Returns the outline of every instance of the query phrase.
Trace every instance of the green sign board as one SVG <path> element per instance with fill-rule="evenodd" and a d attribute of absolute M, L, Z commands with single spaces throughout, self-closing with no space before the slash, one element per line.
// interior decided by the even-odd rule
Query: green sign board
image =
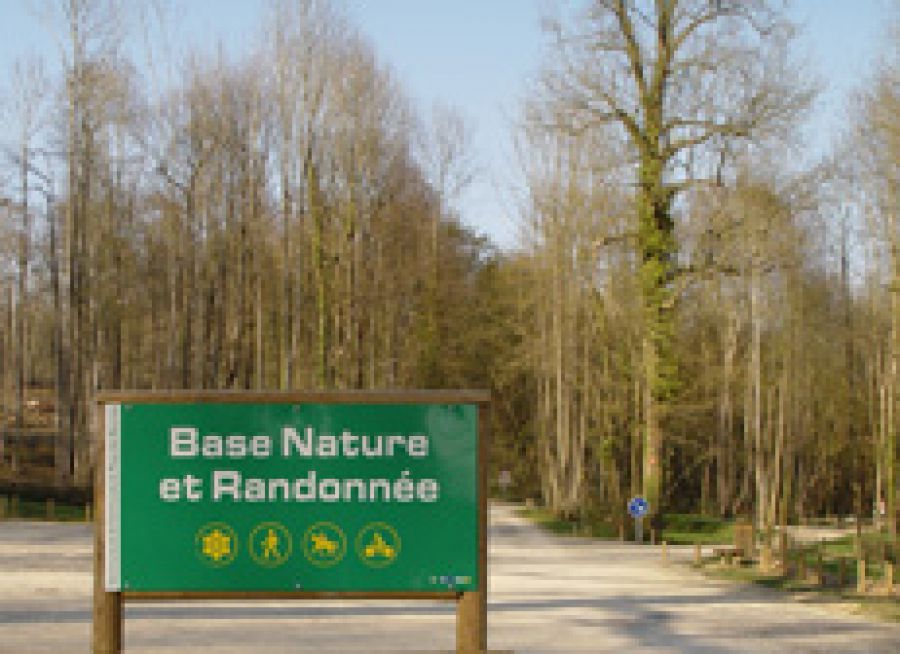
<path fill-rule="evenodd" d="M 478 589 L 478 406 L 473 404 L 114 403 L 105 405 L 106 591 L 316 591 L 339 592 L 425 591 L 470 591 Z"/>

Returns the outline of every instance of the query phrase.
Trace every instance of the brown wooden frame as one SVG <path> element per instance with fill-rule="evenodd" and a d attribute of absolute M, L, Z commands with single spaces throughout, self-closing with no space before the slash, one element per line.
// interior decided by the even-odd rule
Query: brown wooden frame
<path fill-rule="evenodd" d="M 105 412 L 100 410 L 95 432 L 94 525 L 93 650 L 95 654 L 119 654 L 123 645 L 123 602 L 204 600 L 369 599 L 443 600 L 456 602 L 456 653 L 461 654 L 481 654 L 487 651 L 487 528 L 488 460 L 490 449 L 490 392 L 477 390 L 351 391 L 269 392 L 265 391 L 112 391 L 99 393 L 94 400 L 98 406 L 115 403 L 233 403 L 410 404 L 474 404 L 478 406 L 478 548 L 479 582 L 477 592 L 317 592 L 302 591 L 258 592 L 106 592 L 105 584 Z"/>

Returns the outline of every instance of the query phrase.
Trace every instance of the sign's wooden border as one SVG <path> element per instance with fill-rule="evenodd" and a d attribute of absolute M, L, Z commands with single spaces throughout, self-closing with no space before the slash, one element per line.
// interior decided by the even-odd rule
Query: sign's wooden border
<path fill-rule="evenodd" d="M 96 451 L 94 485 L 94 579 L 93 602 L 93 650 L 95 654 L 116 654 L 122 651 L 123 603 L 139 601 L 337 599 L 439 600 L 456 602 L 456 653 L 461 654 L 480 654 L 487 651 L 487 526 L 488 464 L 490 436 L 490 392 L 477 390 L 300 392 L 227 391 L 112 391 L 99 393 L 95 398 L 96 405 L 119 403 L 235 403 L 402 404 L 475 404 L 479 407 L 477 425 L 478 447 L 477 495 L 478 499 L 478 555 L 479 577 L 478 590 L 470 592 L 312 592 L 307 591 L 257 592 L 106 592 L 104 583 L 105 555 L 105 412 L 100 409 L 94 435 Z"/>

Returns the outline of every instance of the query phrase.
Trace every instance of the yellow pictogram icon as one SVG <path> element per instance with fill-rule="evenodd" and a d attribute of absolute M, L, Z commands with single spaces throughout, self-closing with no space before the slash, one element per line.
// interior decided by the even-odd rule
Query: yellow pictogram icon
<path fill-rule="evenodd" d="M 378 557 L 382 557 L 390 559 L 394 559 L 395 553 L 394 548 L 386 544 L 381 533 L 375 531 L 372 542 L 365 547 L 365 557 L 370 559 Z"/>
<path fill-rule="evenodd" d="M 310 526 L 305 532 L 303 538 L 303 545 L 304 555 L 309 562 L 318 567 L 329 567 L 337 564 L 342 560 L 346 552 L 346 539 L 342 530 L 336 524 L 322 520 Z"/>
<path fill-rule="evenodd" d="M 278 546 L 279 542 L 278 537 L 274 530 L 274 529 L 269 528 L 264 543 L 263 558 L 269 560 L 274 560 L 279 558 L 282 556 L 279 551 Z"/>
<path fill-rule="evenodd" d="M 233 529 L 225 523 L 213 522 L 202 526 L 195 534 L 195 547 L 198 555 L 203 562 L 214 567 L 222 567 L 232 562 L 237 555 L 237 538 Z"/>
<path fill-rule="evenodd" d="M 266 522 L 258 525 L 251 531 L 248 545 L 251 557 L 256 563 L 264 567 L 274 568 L 284 564 L 290 557 L 292 550 L 292 542 L 290 533 L 284 525 L 276 522 Z"/>
<path fill-rule="evenodd" d="M 327 555 L 331 555 L 337 552 L 338 547 L 338 543 L 328 539 L 327 535 L 319 533 L 311 535 L 311 538 L 314 543 L 313 550 Z"/>
<path fill-rule="evenodd" d="M 216 528 L 212 533 L 208 534 L 203 537 L 203 554 L 211 558 L 216 561 L 220 561 L 231 553 L 231 538 Z"/>
<path fill-rule="evenodd" d="M 401 540 L 396 530 L 385 522 L 369 523 L 358 533 L 355 543 L 357 553 L 362 562 L 368 566 L 377 568 L 386 567 L 392 564 L 398 558 L 401 548 Z"/>

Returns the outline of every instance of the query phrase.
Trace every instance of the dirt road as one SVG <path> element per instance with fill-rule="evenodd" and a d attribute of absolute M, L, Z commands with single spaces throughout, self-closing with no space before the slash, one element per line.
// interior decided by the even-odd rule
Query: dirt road
<path fill-rule="evenodd" d="M 516 516 L 512 507 L 497 505 L 491 511 L 490 645 L 524 654 L 579 652 L 729 653 L 744 652 L 900 652 L 900 627 L 846 615 L 826 606 L 800 604 L 777 592 L 706 579 L 680 565 L 661 566 L 658 548 L 557 537 L 539 531 Z M 453 608 L 445 604 L 392 602 L 138 604 L 127 608 L 125 642 L 128 654 L 169 653 L 383 652 L 452 650 L 454 631 Z M 91 539 L 88 525 L 0 522 L 0 652 L 11 654 L 89 652 Z M 676 548 L 671 558 L 687 560 L 691 553 Z"/>

